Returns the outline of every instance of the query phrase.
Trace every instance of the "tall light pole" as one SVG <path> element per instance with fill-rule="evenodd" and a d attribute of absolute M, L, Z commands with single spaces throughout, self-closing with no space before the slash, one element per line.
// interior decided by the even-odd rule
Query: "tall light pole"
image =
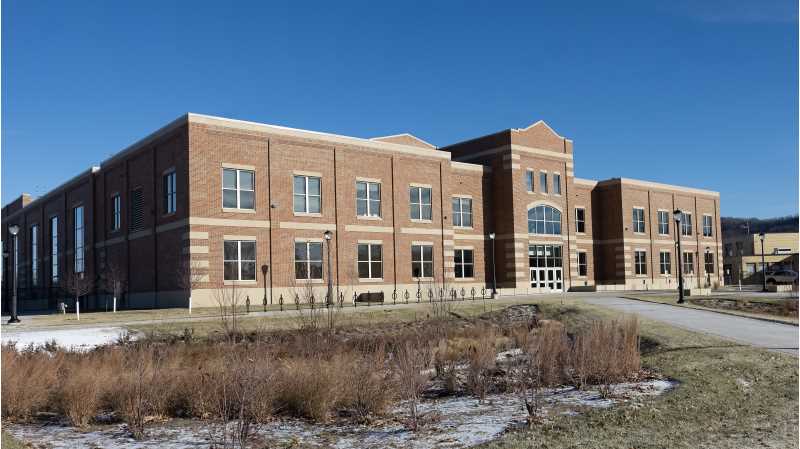
<path fill-rule="evenodd" d="M 711 285 L 710 280 L 710 273 L 708 270 L 709 266 L 713 267 L 713 263 L 709 263 L 709 256 L 711 253 L 710 247 L 706 246 L 705 248 L 704 259 L 704 267 L 706 274 L 707 279 L 706 288 L 710 288 Z"/>
<path fill-rule="evenodd" d="M 17 292 L 18 260 L 17 235 L 19 231 L 19 226 L 15 225 L 11 225 L 8 230 L 12 237 L 11 250 L 13 254 L 13 260 L 11 264 L 12 276 L 12 292 L 11 315 L 8 321 L 8 324 L 19 323 L 20 319 L 18 318 L 17 303 L 18 299 Z"/>
<path fill-rule="evenodd" d="M 497 298 L 496 280 L 495 257 L 495 242 L 496 234 L 493 232 L 489 234 L 489 238 L 491 242 L 492 278 L 492 298 Z"/>
<path fill-rule="evenodd" d="M 762 270 L 762 291 L 767 293 L 766 274 L 766 269 L 765 260 L 764 247 L 765 233 L 760 231 L 759 236 L 761 244 L 761 248 Z"/>
<path fill-rule="evenodd" d="M 269 271 L 269 265 L 265 264 L 264 263 L 261 267 L 263 282 L 264 294 L 262 303 L 263 305 L 264 311 L 266 311 L 267 303 L 267 275 Z"/>
<path fill-rule="evenodd" d="M 327 285 L 327 303 L 329 306 L 333 303 L 332 296 L 333 289 L 332 284 L 331 254 L 330 245 L 331 247 L 332 231 L 328 230 L 324 232 L 324 237 L 326 241 L 327 245 L 327 260 L 328 264 L 327 275 L 328 280 Z"/>
<path fill-rule="evenodd" d="M 684 291 L 683 284 L 682 263 L 681 240 L 681 218 L 682 213 L 680 209 L 676 209 L 673 213 L 674 218 L 676 225 L 675 237 L 676 239 L 678 269 L 679 291 L 679 298 L 677 302 L 680 304 L 684 303 Z"/>

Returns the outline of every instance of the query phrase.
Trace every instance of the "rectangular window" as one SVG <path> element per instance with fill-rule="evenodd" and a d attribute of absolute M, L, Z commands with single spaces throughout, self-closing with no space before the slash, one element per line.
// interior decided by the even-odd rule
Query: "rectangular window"
<path fill-rule="evenodd" d="M 39 282 L 38 261 L 38 248 L 39 244 L 38 233 L 38 225 L 32 225 L 30 228 L 30 235 L 31 267 L 31 284 L 33 287 L 37 287 Z"/>
<path fill-rule="evenodd" d="M 144 196 L 142 188 L 138 188 L 131 191 L 130 208 L 131 206 L 130 213 L 129 227 L 131 231 L 137 231 L 144 228 Z"/>
<path fill-rule="evenodd" d="M 83 206 L 74 207 L 74 273 L 83 273 L 85 268 L 84 251 L 84 239 L 85 235 L 84 228 L 84 210 Z"/>
<path fill-rule="evenodd" d="M 453 213 L 453 225 L 459 227 L 472 227 L 473 224 L 472 219 L 472 199 L 456 197 L 452 199 Z"/>
<path fill-rule="evenodd" d="M 681 212 L 681 223 L 680 221 L 681 229 L 681 235 L 686 236 L 692 236 L 692 213 Z"/>
<path fill-rule="evenodd" d="M 295 279 L 301 280 L 322 279 L 323 275 L 322 248 L 322 242 L 295 242 Z"/>
<path fill-rule="evenodd" d="M 633 231 L 637 233 L 645 233 L 645 223 L 644 208 L 633 208 Z"/>
<path fill-rule="evenodd" d="M 660 251 L 660 258 L 659 262 L 660 268 L 660 274 L 665 275 L 671 275 L 671 253 L 668 251 Z"/>
<path fill-rule="evenodd" d="M 525 174 L 525 178 L 526 188 L 528 192 L 534 192 L 534 174 L 533 170 L 527 170 Z"/>
<path fill-rule="evenodd" d="M 585 233 L 585 208 L 575 208 L 576 216 L 576 232 L 581 233 Z"/>
<path fill-rule="evenodd" d="M 561 185 L 560 181 L 561 179 L 561 175 L 557 173 L 553 173 L 553 191 L 555 195 L 561 195 Z"/>
<path fill-rule="evenodd" d="M 121 198 L 119 194 L 115 194 L 112 198 L 112 223 L 111 230 L 114 231 L 121 229 Z"/>
<path fill-rule="evenodd" d="M 321 213 L 321 178 L 317 177 L 300 175 L 293 176 L 293 209 L 295 213 Z"/>
<path fill-rule="evenodd" d="M 705 252 L 707 253 L 704 253 L 704 262 L 705 272 L 711 274 L 715 273 L 714 272 L 714 260 L 713 253 L 709 252 Z"/>
<path fill-rule="evenodd" d="M 547 173 L 545 172 L 540 172 L 540 192 L 547 194 L 548 192 L 547 177 Z"/>
<path fill-rule="evenodd" d="M 669 235 L 669 212 L 667 211 L 660 210 L 657 212 L 658 216 L 658 231 L 659 235 Z"/>
<path fill-rule="evenodd" d="M 634 257 L 635 275 L 647 275 L 646 256 L 646 251 L 634 251 Z"/>
<path fill-rule="evenodd" d="M 256 281 L 256 241 L 225 240 L 224 243 L 224 280 L 241 281 Z"/>
<path fill-rule="evenodd" d="M 358 244 L 357 251 L 357 261 L 359 278 L 364 279 L 382 279 L 382 244 Z"/>
<path fill-rule="evenodd" d="M 577 253 L 578 259 L 578 276 L 587 276 L 588 267 L 587 262 L 587 256 L 586 252 L 581 251 Z"/>
<path fill-rule="evenodd" d="M 433 278 L 433 246 L 429 245 L 412 245 L 412 276 L 415 278 Z"/>
<path fill-rule="evenodd" d="M 683 255 L 683 274 L 694 274 L 694 262 L 693 253 L 689 252 L 685 252 Z"/>
<path fill-rule="evenodd" d="M 356 196 L 357 216 L 362 217 L 381 217 L 381 183 L 361 181 L 356 181 Z"/>
<path fill-rule="evenodd" d="M 163 176 L 163 210 L 164 214 L 168 214 L 176 212 L 176 174 L 174 170 L 173 172 L 168 173 Z"/>
<path fill-rule="evenodd" d="M 410 215 L 411 219 L 422 220 L 432 220 L 432 205 L 431 200 L 432 196 L 432 192 L 431 188 L 423 187 L 410 187 Z"/>
<path fill-rule="evenodd" d="M 54 285 L 59 281 L 58 249 L 58 216 L 53 216 L 50 220 L 51 251 L 50 255 L 51 259 L 51 281 Z"/>
<path fill-rule="evenodd" d="M 703 236 L 706 237 L 712 237 L 713 217 L 709 215 L 703 215 Z"/>
<path fill-rule="evenodd" d="M 455 278 L 474 278 L 474 254 L 472 249 L 455 249 L 454 254 Z"/>
<path fill-rule="evenodd" d="M 222 191 L 223 197 L 223 208 L 240 209 L 255 209 L 254 203 L 255 187 L 254 185 L 255 177 L 254 171 L 241 169 L 223 168 L 223 187 Z"/>

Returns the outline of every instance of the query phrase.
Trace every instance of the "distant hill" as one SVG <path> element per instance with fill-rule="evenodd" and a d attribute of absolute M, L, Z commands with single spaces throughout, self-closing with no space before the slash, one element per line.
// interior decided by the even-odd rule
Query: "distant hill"
<path fill-rule="evenodd" d="M 763 232 L 767 233 L 786 232 L 798 232 L 798 215 L 790 216 L 764 219 L 754 218 L 721 217 L 722 234 L 729 236 L 747 234 L 746 226 L 749 221 L 750 229 L 750 233 L 756 233 Z"/>

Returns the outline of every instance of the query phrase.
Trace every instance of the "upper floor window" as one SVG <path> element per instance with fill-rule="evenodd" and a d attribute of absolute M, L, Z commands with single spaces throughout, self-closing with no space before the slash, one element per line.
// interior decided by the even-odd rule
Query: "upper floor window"
<path fill-rule="evenodd" d="M 472 220 L 472 199 L 457 197 L 452 199 L 453 213 L 453 225 L 459 227 L 472 227 L 473 223 Z"/>
<path fill-rule="evenodd" d="M 556 195 L 561 195 L 561 175 L 557 173 L 553 173 L 553 193 Z"/>
<path fill-rule="evenodd" d="M 643 275 L 647 274 L 646 251 L 634 251 L 634 257 L 635 275 Z"/>
<path fill-rule="evenodd" d="M 295 262 L 295 279 L 302 280 L 323 279 L 322 242 L 295 242 L 295 252 L 294 256 Z"/>
<path fill-rule="evenodd" d="M 546 172 L 540 172 L 540 192 L 546 194 L 548 193 L 548 184 L 547 179 L 548 177 Z"/>
<path fill-rule="evenodd" d="M 50 244 L 51 248 L 50 256 L 51 260 L 51 281 L 54 285 L 59 281 L 58 242 L 58 216 L 54 216 L 50 218 L 50 234 L 51 240 Z"/>
<path fill-rule="evenodd" d="M 533 192 L 534 190 L 534 171 L 532 170 L 526 170 L 525 174 L 525 178 L 526 188 L 528 192 Z"/>
<path fill-rule="evenodd" d="M 255 281 L 256 277 L 256 241 L 232 240 L 224 240 L 224 280 L 245 281 Z"/>
<path fill-rule="evenodd" d="M 528 210 L 528 233 L 538 234 L 561 235 L 561 212 L 553 207 L 545 205 L 539 205 Z"/>
<path fill-rule="evenodd" d="M 295 213 L 321 213 L 321 178 L 312 176 L 299 175 L 295 175 L 293 179 L 293 209 Z"/>
<path fill-rule="evenodd" d="M 706 237 L 711 237 L 712 235 L 713 221 L 713 217 L 709 215 L 703 215 L 703 236 Z"/>
<path fill-rule="evenodd" d="M 358 244 L 357 251 L 357 261 L 359 278 L 364 279 L 382 279 L 382 244 Z"/>
<path fill-rule="evenodd" d="M 176 174 L 174 170 L 163 176 L 163 210 L 164 214 L 168 214 L 176 212 Z"/>
<path fill-rule="evenodd" d="M 581 233 L 585 233 L 585 208 L 575 208 L 576 216 L 576 232 Z"/>
<path fill-rule="evenodd" d="M 681 212 L 680 217 L 681 235 L 686 236 L 692 236 L 692 213 Z"/>
<path fill-rule="evenodd" d="M 223 168 L 223 208 L 240 209 L 255 209 L 254 200 L 255 191 L 254 186 L 255 175 L 254 171 L 250 170 L 227 168 Z"/>
<path fill-rule="evenodd" d="M 420 220 L 432 220 L 432 204 L 431 200 L 432 196 L 432 190 L 428 187 L 416 187 L 412 186 L 410 189 L 410 215 L 411 219 Z"/>
<path fill-rule="evenodd" d="M 113 195 L 111 200 L 112 210 L 112 221 L 111 230 L 114 231 L 119 230 L 121 226 L 121 198 L 119 194 Z"/>
<path fill-rule="evenodd" d="M 39 226 L 35 224 L 30 227 L 30 231 L 31 271 L 31 285 L 35 287 L 38 286 L 39 277 L 38 274 L 38 256 L 39 236 L 38 238 L 39 230 Z"/>
<path fill-rule="evenodd" d="M 411 257 L 412 259 L 412 276 L 415 278 L 433 278 L 433 245 L 412 245 Z"/>
<path fill-rule="evenodd" d="M 633 231 L 637 233 L 645 233 L 645 225 L 644 208 L 633 208 Z"/>
<path fill-rule="evenodd" d="M 378 182 L 356 181 L 356 202 L 357 216 L 364 217 L 381 217 L 381 186 Z"/>
<path fill-rule="evenodd" d="M 455 277 L 461 279 L 474 277 L 474 254 L 472 249 L 454 249 L 454 257 Z"/>
<path fill-rule="evenodd" d="M 84 239 L 85 235 L 84 228 L 84 210 L 83 206 L 74 207 L 74 273 L 80 273 L 84 272 L 85 265 L 84 254 Z"/>
<path fill-rule="evenodd" d="M 659 235 L 669 235 L 669 218 L 670 214 L 668 211 L 660 210 L 657 212 L 658 222 L 658 231 Z"/>

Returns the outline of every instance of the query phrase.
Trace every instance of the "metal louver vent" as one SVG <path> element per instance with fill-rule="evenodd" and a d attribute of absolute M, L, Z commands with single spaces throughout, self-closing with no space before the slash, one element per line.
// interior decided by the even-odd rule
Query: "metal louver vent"
<path fill-rule="evenodd" d="M 144 197 L 142 188 L 139 188 L 132 191 L 130 205 L 131 203 L 130 216 L 130 225 L 129 230 L 134 231 L 142 230 L 144 227 Z"/>

